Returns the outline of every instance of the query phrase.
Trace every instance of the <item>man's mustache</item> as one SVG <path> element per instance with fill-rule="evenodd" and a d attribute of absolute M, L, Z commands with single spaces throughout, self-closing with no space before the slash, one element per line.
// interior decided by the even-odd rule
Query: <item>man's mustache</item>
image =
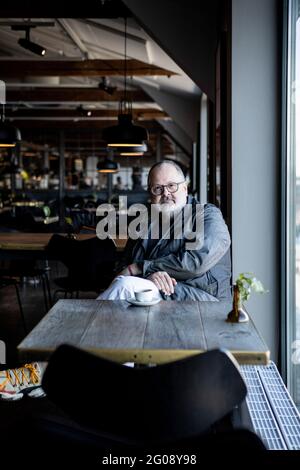
<path fill-rule="evenodd" d="M 169 197 L 162 197 L 159 202 L 161 204 L 163 204 L 170 201 L 175 202 L 174 199 L 175 198 Z"/>

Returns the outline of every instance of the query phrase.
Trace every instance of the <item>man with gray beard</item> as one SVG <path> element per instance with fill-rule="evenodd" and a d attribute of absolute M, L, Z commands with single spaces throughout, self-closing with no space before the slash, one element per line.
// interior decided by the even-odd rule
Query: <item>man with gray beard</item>
<path fill-rule="evenodd" d="M 162 161 L 153 165 L 149 172 L 148 179 L 148 187 L 151 197 L 151 216 L 146 238 L 129 239 L 120 265 L 116 276 L 110 286 L 97 299 L 127 299 L 134 298 L 134 291 L 142 289 L 152 289 L 154 297 L 166 300 L 192 300 L 215 301 L 231 298 L 230 280 L 231 276 L 230 236 L 220 210 L 212 204 L 199 205 L 194 197 L 188 195 L 187 184 L 185 177 L 179 165 L 172 161 Z M 188 212 L 188 224 L 185 216 Z M 194 242 L 190 243 L 192 234 Z"/>

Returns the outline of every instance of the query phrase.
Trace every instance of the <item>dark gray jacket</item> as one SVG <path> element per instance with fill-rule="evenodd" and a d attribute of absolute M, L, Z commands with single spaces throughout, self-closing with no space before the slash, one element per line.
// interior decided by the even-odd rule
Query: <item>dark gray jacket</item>
<path fill-rule="evenodd" d="M 230 235 L 220 210 L 212 204 L 205 204 L 204 209 L 204 237 L 202 245 L 199 249 L 186 249 L 186 239 L 170 239 L 160 238 L 146 258 L 148 239 L 128 240 L 122 262 L 123 266 L 136 262 L 140 264 L 143 270 L 143 277 L 147 277 L 152 273 L 159 271 L 165 271 L 177 280 L 174 294 L 168 296 L 161 294 L 165 300 L 216 300 L 227 299 L 231 297 L 230 283 L 231 277 Z M 195 221 L 194 217 L 197 201 L 189 195 L 187 202 L 193 206 L 193 228 L 195 231 Z"/>

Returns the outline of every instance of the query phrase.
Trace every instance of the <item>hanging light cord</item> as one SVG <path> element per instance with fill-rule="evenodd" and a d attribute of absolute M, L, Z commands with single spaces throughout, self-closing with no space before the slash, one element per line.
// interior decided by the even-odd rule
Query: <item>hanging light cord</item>
<path fill-rule="evenodd" d="M 124 40 L 125 38 L 124 45 L 124 100 L 126 103 L 127 99 L 127 58 L 127 17 L 125 17 L 124 20 L 125 25 L 124 30 Z"/>
<path fill-rule="evenodd" d="M 131 114 L 132 110 L 132 105 L 127 96 L 128 95 L 127 90 L 127 17 L 124 17 L 124 92 L 123 99 L 120 101 L 119 106 L 120 114 Z"/>

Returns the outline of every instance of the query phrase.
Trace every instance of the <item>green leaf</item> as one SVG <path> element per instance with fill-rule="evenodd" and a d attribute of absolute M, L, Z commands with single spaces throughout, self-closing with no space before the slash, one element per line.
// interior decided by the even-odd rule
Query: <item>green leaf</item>
<path fill-rule="evenodd" d="M 253 273 L 249 272 L 244 272 L 246 273 L 240 273 L 237 278 L 235 282 L 238 288 L 240 295 L 241 300 L 243 301 L 247 301 L 250 297 L 252 291 L 258 293 L 267 293 L 268 291 L 264 289 L 264 287 L 261 281 L 260 281 L 255 277 Z"/>
<path fill-rule="evenodd" d="M 264 288 L 262 284 L 259 280 L 255 279 L 253 282 L 252 287 L 254 291 L 260 293 L 264 292 Z"/>

